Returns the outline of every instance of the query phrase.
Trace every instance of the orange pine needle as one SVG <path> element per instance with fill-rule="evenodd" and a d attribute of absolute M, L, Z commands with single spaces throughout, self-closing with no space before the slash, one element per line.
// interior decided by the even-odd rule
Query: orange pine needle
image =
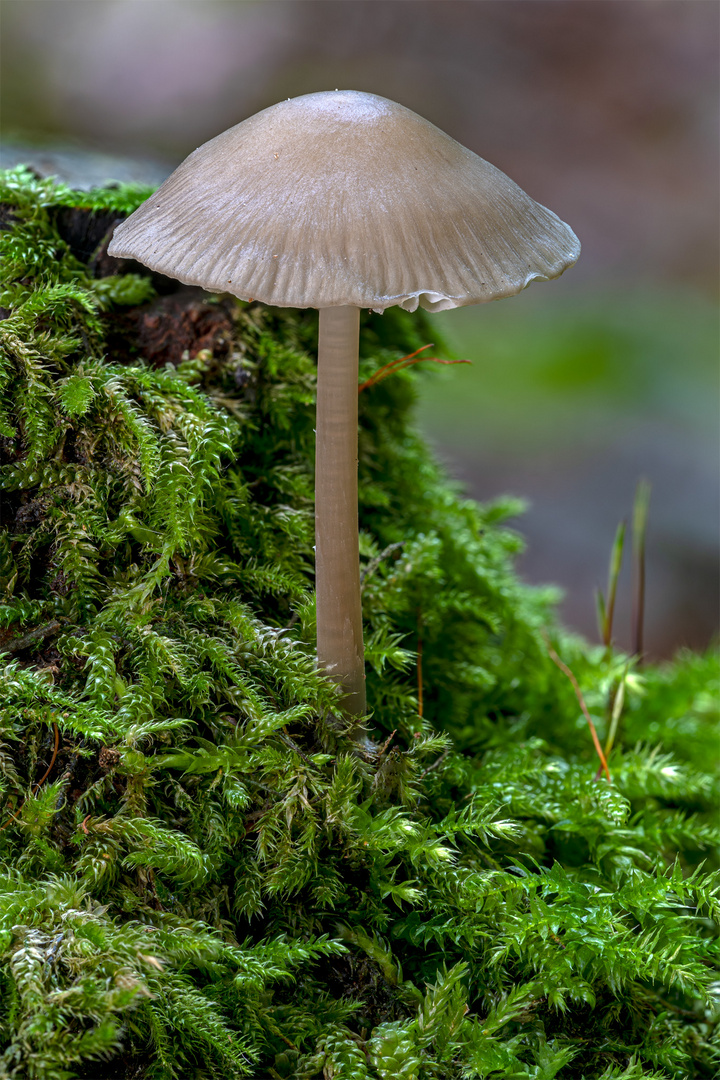
<path fill-rule="evenodd" d="M 358 386 L 358 393 L 378 383 L 391 374 L 425 360 L 446 365 L 451 365 L 472 362 L 465 359 L 456 360 L 419 356 L 418 354 L 434 346 L 430 343 L 401 358 L 389 362 L 381 367 L 368 379 Z"/>
<path fill-rule="evenodd" d="M 593 722 L 576 678 L 568 666 L 564 664 L 546 638 L 546 644 L 549 656 L 559 669 L 564 673 L 571 683 L 583 713 L 589 726 L 595 748 L 601 763 L 601 767 L 606 776 L 608 783 L 611 783 L 611 777 L 607 762 L 599 740 L 595 726 Z"/>

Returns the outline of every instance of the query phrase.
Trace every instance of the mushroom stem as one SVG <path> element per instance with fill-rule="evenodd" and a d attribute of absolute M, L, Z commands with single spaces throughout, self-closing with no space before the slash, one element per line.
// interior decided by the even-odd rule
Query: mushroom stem
<path fill-rule="evenodd" d="M 357 468 L 359 307 L 342 306 L 320 309 L 319 318 L 316 442 L 316 576 L 317 654 L 319 668 L 343 687 L 342 707 L 352 715 L 363 716 L 366 709 L 364 659 L 359 564 Z"/>

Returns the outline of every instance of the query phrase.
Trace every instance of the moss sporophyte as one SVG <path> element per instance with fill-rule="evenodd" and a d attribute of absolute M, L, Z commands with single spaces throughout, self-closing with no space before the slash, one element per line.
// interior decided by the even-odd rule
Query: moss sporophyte
<path fill-rule="evenodd" d="M 0 175 L 0 961 L 0 1076 L 45 1080 L 152 1080 L 180 1078 L 455 1080 L 509 1076 L 570 1080 L 699 1080 L 717 1073 L 717 657 L 683 654 L 671 665 L 638 668 L 611 643 L 589 646 L 556 626 L 553 590 L 529 588 L 512 569 L 521 541 L 503 522 L 520 508 L 511 500 L 482 507 L 460 497 L 412 426 L 416 368 L 376 380 L 436 337 L 423 311 L 360 312 L 358 421 L 360 560 L 372 753 L 361 753 L 337 707 L 338 688 L 317 669 L 314 612 L 314 482 L 317 318 L 313 312 L 244 302 L 223 292 L 211 295 L 106 255 L 110 231 L 151 194 L 122 186 L 76 192 L 22 169 Z M 607 754 L 612 783 L 595 779 L 597 759 L 574 688 L 549 656 L 543 635 L 574 676 Z"/>
<path fill-rule="evenodd" d="M 109 254 L 133 259 L 181 281 L 278 306 L 319 308 L 315 494 L 317 655 L 319 666 L 342 687 L 342 707 L 349 713 L 362 718 L 366 704 L 357 511 L 357 401 L 359 313 L 361 308 L 437 311 L 513 295 L 533 281 L 556 277 L 577 260 L 580 248 L 575 234 L 552 213 L 537 204 L 501 172 L 404 107 L 369 93 L 334 90 L 286 100 L 242 122 L 197 149 L 132 217 L 116 229 Z"/>

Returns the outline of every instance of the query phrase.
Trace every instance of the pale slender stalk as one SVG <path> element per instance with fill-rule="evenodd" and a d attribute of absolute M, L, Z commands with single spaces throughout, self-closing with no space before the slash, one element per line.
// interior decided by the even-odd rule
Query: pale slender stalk
<path fill-rule="evenodd" d="M 363 716 L 366 708 L 363 639 L 359 570 L 357 453 L 359 308 L 345 306 L 321 309 L 319 315 L 316 445 L 316 547 L 317 651 L 319 668 L 344 688 L 343 708 L 352 715 Z"/>

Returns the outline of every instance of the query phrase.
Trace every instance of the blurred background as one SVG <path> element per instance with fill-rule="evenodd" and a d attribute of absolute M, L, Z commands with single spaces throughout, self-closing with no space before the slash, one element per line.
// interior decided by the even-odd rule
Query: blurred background
<path fill-rule="evenodd" d="M 704 0 L 244 0 L 2 0 L 1 164 L 27 159 L 73 180 L 90 169 L 83 152 L 93 150 L 93 179 L 160 180 L 198 144 L 281 98 L 335 87 L 372 91 L 408 105 L 497 166 L 571 225 L 584 243 L 580 263 L 558 281 L 533 286 L 517 298 L 434 316 L 440 334 L 473 365 L 428 371 L 420 405 L 420 424 L 469 495 L 483 500 L 509 493 L 527 498 L 529 510 L 515 524 L 528 540 L 520 571 L 532 582 L 556 582 L 566 591 L 562 611 L 566 622 L 597 640 L 594 590 L 603 585 L 617 521 L 631 514 L 634 491 L 641 476 L 652 483 L 648 544 L 646 646 L 658 658 L 685 644 L 702 649 L 716 632 L 718 621 L 719 416 L 718 239 L 718 132 L 720 5 Z M 630 644 L 630 585 L 627 553 L 616 617 L 616 640 Z"/>

